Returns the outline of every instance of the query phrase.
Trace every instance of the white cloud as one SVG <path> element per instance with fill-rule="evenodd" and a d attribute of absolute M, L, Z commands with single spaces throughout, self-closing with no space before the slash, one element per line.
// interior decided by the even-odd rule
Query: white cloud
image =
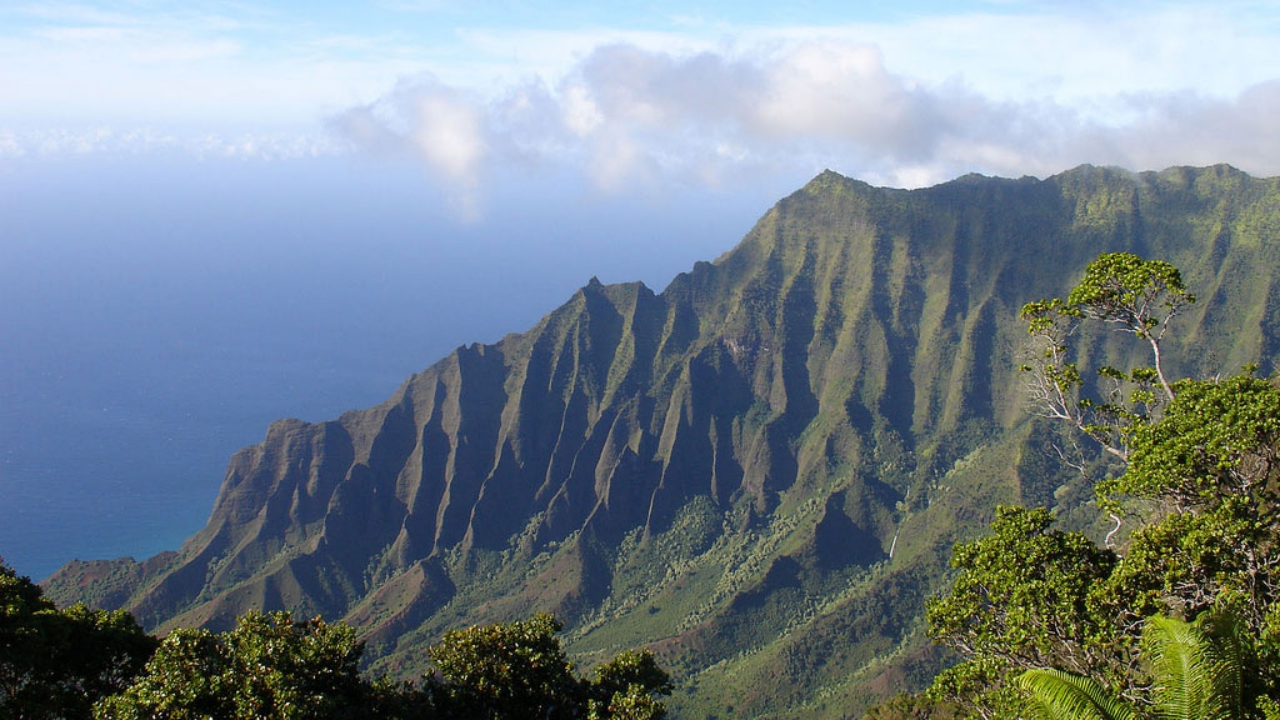
<path fill-rule="evenodd" d="M 0 157 L 49 157 L 70 155 L 124 157 L 143 154 L 153 155 L 174 155 L 198 159 L 228 158 L 261 161 L 293 160 L 337 155 L 346 151 L 347 147 L 326 133 L 310 134 L 253 132 L 234 134 L 210 133 L 176 133 L 149 128 L 118 130 L 108 126 L 74 130 L 63 129 L 24 131 L 0 129 Z"/>
<path fill-rule="evenodd" d="M 1111 99 L 1133 92 L 1173 93 L 1190 89 L 1218 97 L 1230 97 L 1275 76 L 1274 52 L 1279 28 L 1275 4 L 1238 0 L 1211 2 L 1151 2 L 1141 0 L 1124 3 L 1032 3 L 1021 13 L 1015 3 L 1009 12 L 993 5 L 985 12 L 922 13 L 900 22 L 852 23 L 846 25 L 748 29 L 738 35 L 740 46 L 821 42 L 876 45 L 894 72 L 934 86 L 955 78 L 983 96 L 999 102 L 1050 100 L 1073 107 L 1097 106 L 1100 120 L 1115 107 Z"/>
<path fill-rule="evenodd" d="M 599 187 L 609 190 L 617 190 L 634 183 L 645 184 L 654 182 L 658 168 L 649 148 L 645 148 L 627 132 L 613 129 L 596 136 L 592 144 L 588 168 L 589 174 Z"/>
<path fill-rule="evenodd" d="M 604 122 L 604 117 L 585 85 L 581 83 L 570 83 L 562 90 L 562 110 L 564 123 L 570 132 L 580 137 L 588 135 Z"/>
<path fill-rule="evenodd" d="M 908 186 L 927 184 L 972 171 L 1005 175 L 1048 174 L 1082 163 L 1117 164 L 1142 170 L 1170 165 L 1230 162 L 1258 174 L 1280 174 L 1280 142 L 1268 126 L 1280 104 L 1280 81 L 1257 83 L 1228 96 L 1172 90 L 1110 92 L 1125 85 L 1114 81 L 1089 102 L 1067 102 L 1052 93 L 1011 98 L 995 92 L 983 92 L 958 74 L 921 78 L 892 70 L 888 52 L 878 44 L 840 39 L 828 36 L 743 49 L 672 51 L 625 43 L 604 44 L 577 58 L 553 84 L 527 83 L 487 100 L 470 94 L 464 110 L 417 114 L 410 137 L 430 137 L 443 155 L 423 154 L 436 170 L 450 176 L 477 177 L 468 169 L 482 162 L 501 163 L 517 159 L 574 164 L 605 188 L 669 181 L 716 183 L 757 170 L 829 166 L 850 174 Z M 457 97 L 461 91 L 436 85 L 432 91 Z M 345 135 L 363 148 L 360 131 Z M 485 128 L 489 135 L 478 143 L 475 128 Z M 1115 63 L 1125 51 L 1117 51 L 1102 60 Z M 1073 28 L 1064 28 L 1065 37 L 1079 39 Z M 1011 31 L 1029 28 L 1009 20 Z"/>
<path fill-rule="evenodd" d="M 802 45 L 784 56 L 767 69 L 765 90 L 761 105 L 753 111 L 755 122 L 769 135 L 788 140 L 805 139 L 858 145 L 890 156 L 910 159 L 930 152 L 934 135 L 942 130 L 937 104 L 938 96 L 920 90 L 910 83 L 889 74 L 877 48 L 869 46 L 847 46 L 826 43 Z"/>
<path fill-rule="evenodd" d="M 9 157 L 19 157 L 25 154 L 25 148 L 19 141 L 15 133 L 11 131 L 0 131 L 0 158 Z"/>
<path fill-rule="evenodd" d="M 488 106 L 427 76 L 411 82 L 402 82 L 389 94 L 373 104 L 355 107 L 332 118 L 328 126 L 356 148 L 378 155 L 410 152 L 423 160 L 450 188 L 450 200 L 464 218 L 474 218 L 479 212 L 479 187 L 484 163 L 489 153 L 489 116 L 498 109 Z"/>
<path fill-rule="evenodd" d="M 483 137 L 481 110 L 446 90 L 416 94 L 414 106 L 416 128 L 411 135 L 415 147 L 429 163 L 452 179 L 471 185 L 476 183 L 480 164 L 486 153 L 486 144 Z"/>
<path fill-rule="evenodd" d="M 1131 100 L 1142 115 L 1142 120 L 1105 138 L 1118 161 L 1141 167 L 1161 167 L 1176 163 L 1202 165 L 1227 161 L 1253 173 L 1271 175 L 1280 174 L 1280 135 L 1277 131 L 1276 118 L 1280 116 L 1280 79 L 1250 87 L 1236 98 L 1219 99 L 1186 93 L 1177 95 L 1135 98 Z"/>
<path fill-rule="evenodd" d="M 1280 138 L 1268 124 L 1277 112 L 1276 11 L 1266 5 L 1243 2 L 987 5 L 966 11 L 833 26 L 756 27 L 701 19 L 676 21 L 665 30 L 448 28 L 423 41 L 423 29 L 445 15 L 466 22 L 466 5 L 431 0 L 401 20 L 428 23 L 413 30 L 373 25 L 326 30 L 288 27 L 285 17 L 232 5 L 147 15 L 126 2 L 110 12 L 77 5 L 32 6 L 26 13 L 37 21 L 0 30 L 0 131 L 0 155 L 136 151 L 139 147 L 234 157 L 299 157 L 348 149 L 416 157 L 447 187 L 464 214 L 478 212 L 486 178 L 502 167 L 569 166 L 609 189 L 680 182 L 722 184 L 760 172 L 828 168 L 887 183 L 914 186 L 972 171 L 1008 175 L 1052 173 L 1085 161 L 1141 168 L 1226 161 L 1258 174 L 1280 174 Z M 76 118 L 63 126 L 219 128 L 216 132 L 116 132 L 106 137 L 48 131 L 59 118 Z M 329 140 L 317 132 L 318 118 L 328 118 Z M 15 117 L 45 133 L 20 132 Z"/>

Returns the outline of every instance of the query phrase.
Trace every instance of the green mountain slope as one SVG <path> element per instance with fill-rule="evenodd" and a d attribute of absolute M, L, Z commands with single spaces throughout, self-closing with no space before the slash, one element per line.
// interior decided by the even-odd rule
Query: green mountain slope
<path fill-rule="evenodd" d="M 1016 314 L 1025 301 L 1065 293 L 1099 252 L 1126 250 L 1178 264 L 1201 299 L 1182 320 L 1171 364 L 1181 372 L 1205 374 L 1259 361 L 1269 372 L 1280 348 L 1280 186 L 1221 166 L 1138 174 L 1086 166 L 1043 181 L 968 177 L 916 192 L 877 188 L 827 172 L 775 206 L 734 250 L 677 278 L 659 295 L 640 284 L 589 284 L 528 332 L 461 349 L 405 382 L 386 403 L 324 423 L 276 422 L 262 444 L 236 453 L 207 526 L 176 551 L 143 561 L 71 563 L 47 583 L 50 597 L 129 609 L 152 629 L 199 624 L 223 629 L 245 610 L 287 608 L 351 622 L 363 629 L 379 670 L 412 673 L 425 667 L 424 648 L 448 628 L 551 610 L 566 621 L 569 646 L 585 664 L 641 644 L 653 646 L 682 685 L 672 707 L 678 717 L 844 717 L 882 695 L 924 682 L 944 659 L 922 638 L 923 601 L 945 583 L 950 544 L 982 530 L 996 502 L 1077 504 L 1083 496 L 1046 448 L 1048 428 L 1029 420 L 1016 367 L 1025 334 Z M 1140 352 L 1115 334 L 1088 338 L 1081 352 L 1119 362 Z"/>

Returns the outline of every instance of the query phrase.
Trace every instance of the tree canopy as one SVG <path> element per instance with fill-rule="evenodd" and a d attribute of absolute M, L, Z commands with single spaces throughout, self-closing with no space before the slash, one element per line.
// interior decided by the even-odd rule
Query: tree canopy
<path fill-rule="evenodd" d="M 95 716 L 104 720 L 140 720 L 144 718 L 191 720 L 210 717 L 231 720 L 274 718 L 281 720 L 318 720 L 324 718 L 365 716 L 364 709 L 374 703 L 370 684 L 359 676 L 358 665 L 362 650 L 350 626 L 327 624 L 320 620 L 295 621 L 289 613 L 251 613 L 242 617 L 234 629 L 222 634 L 200 629 L 179 629 L 165 637 L 140 678 L 123 693 L 106 699 L 97 706 Z"/>
<path fill-rule="evenodd" d="M 87 717 L 95 698 L 122 691 L 140 671 L 157 644 L 127 613 L 93 610 L 79 604 L 61 611 L 43 596 L 41 588 L 0 561 L 0 718 L 62 718 Z"/>
<path fill-rule="evenodd" d="M 544 613 L 527 620 L 470 627 L 449 632 L 428 651 L 437 671 L 416 684 L 368 677 L 359 671 L 364 647 L 352 627 L 315 618 L 298 620 L 286 612 L 245 614 L 231 631 L 218 633 L 203 629 L 178 629 L 159 641 L 144 632 L 128 613 L 92 610 L 80 604 L 61 611 L 44 597 L 41 588 L 0 562 L 0 720 L 86 719 L 111 720 L 319 720 L 325 719 L 490 720 L 654 720 L 666 714 L 660 698 L 672 692 L 671 680 L 648 650 L 629 650 L 594 669 L 590 678 L 577 675 L 558 638 L 561 622 Z"/>
<path fill-rule="evenodd" d="M 442 641 L 428 652 L 439 673 L 428 685 L 438 708 L 449 717 L 495 720 L 544 720 L 562 718 L 647 720 L 664 717 L 665 709 L 658 697 L 671 694 L 671 681 L 648 650 L 626 651 L 595 670 L 591 679 L 577 677 L 556 636 L 563 625 L 549 614 L 539 614 L 526 621 L 476 626 L 446 633 Z"/>
<path fill-rule="evenodd" d="M 1032 399 L 1042 414 L 1065 421 L 1124 463 L 1119 474 L 1095 481 L 1096 507 L 1116 522 L 1101 546 L 1082 534 L 1060 531 L 1046 508 L 999 507 L 990 535 L 954 548 L 955 583 L 948 595 L 929 602 L 928 617 L 932 638 L 958 652 L 960 662 L 936 678 L 929 697 L 955 703 L 968 715 L 983 717 L 1268 717 L 1280 686 L 1280 604 L 1280 518 L 1277 500 L 1280 447 L 1280 383 L 1254 376 L 1252 368 L 1228 377 L 1170 379 L 1160 348 L 1178 312 L 1194 300 L 1174 266 L 1125 253 L 1100 255 L 1068 298 L 1029 303 L 1022 312 L 1038 352 L 1027 369 Z M 1089 395 L 1074 345 L 1079 325 L 1088 321 L 1118 328 L 1147 346 L 1153 364 L 1128 369 L 1094 367 L 1103 395 Z M 1203 687 L 1196 708 L 1180 714 L 1168 709 L 1179 704 L 1186 711 L 1189 695 L 1174 703 L 1169 673 L 1194 663 L 1194 652 L 1218 653 L 1229 646 L 1239 687 L 1229 709 L 1208 706 Z M 1232 618 L 1232 644 L 1223 639 L 1224 618 Z M 1046 692 L 1059 699 L 1059 706 L 1045 705 Z"/>

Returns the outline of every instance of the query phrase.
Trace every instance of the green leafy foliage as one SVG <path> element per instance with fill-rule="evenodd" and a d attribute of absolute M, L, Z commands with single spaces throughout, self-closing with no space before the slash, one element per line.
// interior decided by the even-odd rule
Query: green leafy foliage
<path fill-rule="evenodd" d="M 1244 717 L 1242 654 L 1238 635 L 1231 631 L 1234 620 L 1206 614 L 1201 616 L 1195 624 L 1156 615 L 1149 619 L 1143 634 L 1142 651 L 1153 679 L 1152 698 L 1159 715 L 1170 720 L 1226 720 Z"/>
<path fill-rule="evenodd" d="M 1085 535 L 1051 530 L 1052 516 L 1047 510 L 1004 506 L 997 508 L 991 536 L 955 547 L 951 564 L 961 572 L 948 597 L 929 602 L 927 616 L 936 636 L 970 654 L 985 654 L 1011 662 L 1035 664 L 1071 651 L 1096 631 L 1086 608 L 1087 592 L 1100 580 L 1108 576 L 1117 561 L 1113 552 L 1097 548 Z M 1076 660 L 1083 667 L 1088 665 L 1087 657 Z"/>
<path fill-rule="evenodd" d="M 1102 593 L 1125 615 L 1124 623 L 1167 608 L 1191 618 L 1226 594 L 1240 604 L 1240 614 L 1254 632 L 1260 632 L 1280 589 L 1278 576 L 1280 529 L 1276 491 L 1277 455 L 1280 450 L 1280 386 L 1242 373 L 1224 380 L 1180 381 L 1177 395 L 1159 422 L 1146 425 L 1134 434 L 1129 465 L 1121 476 L 1098 484 L 1099 504 L 1114 513 L 1130 512 L 1142 525 L 1132 534 L 1122 562 Z"/>
<path fill-rule="evenodd" d="M 669 675 L 658 664 L 653 654 L 647 650 L 630 650 L 622 653 L 594 671 L 591 682 L 586 685 L 588 700 L 588 717 L 592 719 L 615 718 L 619 720 L 657 720 L 665 715 L 665 707 L 656 697 L 670 695 L 674 688 Z"/>
<path fill-rule="evenodd" d="M 1193 623 L 1161 616 L 1152 617 L 1146 623 L 1142 638 L 1142 652 L 1151 681 L 1150 696 L 1152 714 L 1161 720 L 1233 720 L 1249 717 L 1252 708 L 1246 703 L 1245 686 L 1244 641 L 1238 631 L 1241 623 L 1229 613 L 1207 613 Z M 1067 673 L 1055 668 L 1028 670 L 1018 677 L 1018 683 L 1030 695 L 1026 706 L 1033 717 L 1045 720 L 1126 720 L 1142 716 L 1136 706 L 1112 694 L 1101 684 L 1090 678 Z"/>
<path fill-rule="evenodd" d="M 315 720 L 331 718 L 399 718 L 403 720 L 547 720 L 658 720 L 667 712 L 659 698 L 672 692 L 671 680 L 649 651 L 627 651 L 596 669 L 591 679 L 577 677 L 556 636 L 562 624 L 545 613 L 524 621 L 476 626 L 451 632 L 429 650 L 437 672 L 419 685 L 363 677 L 358 670 L 363 649 L 350 626 L 314 620 L 296 621 L 287 612 L 269 614 L 251 613 L 241 617 L 235 629 L 221 634 L 199 629 L 177 630 L 163 640 L 138 679 L 123 692 L 100 699 L 93 711 L 98 720 L 196 720 L 204 717 L 231 720 Z"/>
<path fill-rule="evenodd" d="M 1085 535 L 1050 529 L 1054 517 L 1046 510 L 999 506 L 990 536 L 955 547 L 951 564 L 960 572 L 949 595 L 929 601 L 927 615 L 932 638 L 963 653 L 966 659 L 941 675 L 934 685 L 934 696 L 968 704 L 976 693 L 988 703 L 1009 703 L 1006 679 L 1012 669 L 1062 663 L 1079 673 L 1098 672 L 1106 660 L 1092 646 L 1105 630 L 1089 606 L 1089 593 L 1113 571 L 1117 558 L 1110 550 L 1098 548 Z"/>
<path fill-rule="evenodd" d="M 561 624 L 549 615 L 542 614 L 526 621 L 484 625 L 449 632 L 429 653 L 442 681 L 436 691 L 443 696 L 441 704 L 457 717 L 492 718 L 570 718 L 578 716 L 577 680 L 555 634 L 562 628 Z"/>
<path fill-rule="evenodd" d="M 62 612 L 44 597 L 39 587 L 0 561 L 0 718 L 70 718 L 87 717 L 93 700 L 124 689 L 139 671 L 155 647 L 155 641 L 143 632 L 130 615 L 122 611 L 108 612 L 75 605 Z"/>
<path fill-rule="evenodd" d="M 1031 373 L 1030 388 L 1033 400 L 1042 413 L 1071 423 L 1117 457 L 1127 458 L 1131 434 L 1153 417 L 1176 394 L 1165 376 L 1162 342 L 1171 322 L 1183 308 L 1196 300 L 1184 287 L 1179 269 L 1164 261 L 1144 259 L 1130 252 L 1104 253 L 1086 267 L 1085 276 L 1065 300 L 1056 298 L 1024 304 L 1020 315 L 1028 324 L 1028 332 L 1034 339 L 1033 363 L 1021 367 Z M 1071 344 L 1081 320 L 1096 320 L 1143 340 L 1149 345 L 1153 365 L 1123 371 L 1106 364 L 1094 370 L 1106 389 L 1102 400 L 1080 396 L 1084 381 L 1077 363 L 1070 360 L 1073 354 Z"/>
<path fill-rule="evenodd" d="M 1135 717 L 1132 709 L 1112 695 L 1105 686 L 1090 678 L 1074 675 L 1055 668 L 1029 670 L 1018 677 L 1018 684 L 1031 695 L 1025 706 L 1030 716 L 1044 720 L 1131 720 Z"/>
<path fill-rule="evenodd" d="M 578 678 L 556 635 L 563 625 L 549 614 L 539 614 L 529 620 L 476 626 L 447 633 L 440 643 L 428 650 L 438 675 L 429 679 L 428 690 L 444 717 L 495 720 L 598 719 L 655 720 L 665 715 L 665 707 L 656 697 L 671 694 L 671 680 L 648 651 L 627 651 L 596 669 L 592 680 Z"/>
<path fill-rule="evenodd" d="M 923 694 L 914 694 L 902 692 L 889 699 L 872 707 L 863 715 L 863 720 L 951 720 L 958 717 L 958 708 L 951 704 L 937 701 Z"/>
<path fill-rule="evenodd" d="M 1102 254 L 1086 268 L 1084 277 L 1067 298 L 1068 305 L 1079 310 L 1082 315 L 1116 325 L 1142 339 L 1151 335 L 1162 335 L 1168 323 L 1184 305 L 1194 302 L 1195 298 L 1184 287 L 1179 269 L 1163 260 L 1145 260 L 1133 253 L 1118 252 Z"/>
<path fill-rule="evenodd" d="M 147 662 L 145 674 L 124 693 L 104 700 L 95 710 L 96 718 L 118 720 L 149 718 L 184 720 L 199 718 L 305 720 L 343 716 L 356 717 L 369 703 L 369 688 L 357 671 L 362 649 L 349 626 L 327 624 L 320 620 L 295 621 L 288 612 L 268 614 L 250 613 L 241 618 L 236 628 L 220 635 L 201 629 L 177 630 L 164 639 L 154 656 Z"/>
<path fill-rule="evenodd" d="M 1176 384 L 1177 394 L 1162 421 L 1137 428 L 1132 437 L 1128 467 L 1122 477 L 1099 488 L 1102 496 L 1122 495 L 1169 500 L 1177 512 L 1212 505 L 1227 496 L 1256 495 L 1260 501 L 1275 506 L 1274 476 L 1280 451 L 1280 388 L 1273 382 L 1242 374 L 1219 380 L 1185 380 Z"/>
<path fill-rule="evenodd" d="M 1157 366 L 1126 373 L 1104 367 L 1099 374 L 1118 383 L 1145 385 L 1128 405 L 1114 404 L 1103 410 L 1083 399 L 1072 410 L 1061 400 L 1081 387 L 1077 366 L 1059 362 L 1073 351 L 1066 341 L 1052 348 L 1033 388 L 1063 390 L 1060 396 L 1036 395 L 1035 399 L 1097 440 L 1127 461 L 1122 475 L 1096 484 L 1098 505 L 1117 522 L 1108 542 L 1127 524 L 1134 525 L 1118 548 L 1099 548 L 1082 536 L 1049 530 L 1053 518 L 1045 510 L 1000 509 L 990 537 L 956 548 L 952 564 L 961 572 L 951 594 L 930 604 L 929 619 L 933 638 L 961 652 L 964 660 L 936 680 L 932 693 L 953 698 L 980 716 L 1012 717 L 1024 711 L 1055 718 L 1105 718 L 1144 714 L 1149 707 L 1161 718 L 1248 717 L 1280 684 L 1273 630 L 1277 615 L 1280 517 L 1277 513 L 1277 459 L 1280 453 L 1280 386 L 1250 374 L 1168 383 L 1160 367 L 1160 341 L 1177 310 L 1192 300 L 1173 266 L 1122 253 L 1099 257 L 1067 300 L 1035 302 L 1023 310 L 1033 336 L 1058 333 L 1060 317 L 1096 319 L 1116 325 L 1149 343 Z M 1114 694 L 1138 704 L 1130 710 L 1113 702 Z M 1106 418 L 1106 426 L 1090 425 L 1086 418 Z"/>
<path fill-rule="evenodd" d="M 41 588 L 0 562 L 0 720 L 25 720 L 97 718 L 103 720 L 305 720 L 397 718 L 403 720 L 537 719 L 656 720 L 667 712 L 659 698 L 672 692 L 672 680 L 648 650 L 625 651 L 596 669 L 590 679 L 577 677 L 556 635 L 563 625 L 548 613 L 524 621 L 477 626 L 451 632 L 429 652 L 438 672 L 421 686 L 362 676 L 359 670 L 363 647 L 351 625 L 294 619 L 289 612 L 242 615 L 234 629 L 220 634 L 202 629 L 178 629 L 159 641 L 144 633 L 128 613 L 93 610 L 79 604 L 61 612 L 43 596 Z"/>

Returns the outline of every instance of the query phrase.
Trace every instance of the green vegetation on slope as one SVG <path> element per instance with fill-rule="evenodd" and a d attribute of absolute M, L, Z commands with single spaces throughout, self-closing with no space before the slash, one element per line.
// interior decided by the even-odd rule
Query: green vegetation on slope
<path fill-rule="evenodd" d="M 945 714 L 989 718 L 1273 718 L 1280 708 L 1280 494 L 1280 378 L 1258 379 L 1250 371 L 1223 378 L 1173 380 L 1165 371 L 1162 350 L 1171 336 L 1169 321 L 1193 301 L 1174 266 L 1121 252 L 1099 256 L 1067 299 L 1033 302 L 1024 309 L 1032 334 L 1047 340 L 1031 371 L 1033 395 L 1044 412 L 1071 423 L 1123 462 L 1120 475 L 1096 483 L 1097 507 L 1116 523 L 1099 545 L 1081 533 L 1052 528 L 1054 516 L 1045 508 L 1000 507 L 990 535 L 956 547 L 951 563 L 960 573 L 947 594 L 928 603 L 930 635 L 959 653 L 962 661 L 935 678 L 929 697 L 946 701 Z M 1152 364 L 1123 370 L 1107 366 L 1093 368 L 1114 390 L 1098 401 L 1084 391 L 1084 367 L 1069 361 L 1079 320 L 1107 323 L 1147 346 Z M 929 714 L 926 700 L 908 709 L 918 716 Z"/>
<path fill-rule="evenodd" d="M 593 281 L 530 330 L 493 344 L 466 346 L 404 383 L 385 404 L 325 423 L 275 422 L 263 443 L 234 456 L 209 523 L 178 551 L 142 562 L 71 563 L 47 585 L 51 597 L 128 608 L 149 628 L 196 626 L 227 630 L 244 611 L 283 609 L 349 621 L 363 633 L 376 671 L 410 676 L 430 665 L 426 649 L 450 628 L 551 612 L 564 619 L 566 647 L 589 666 L 637 644 L 651 647 L 679 680 L 671 708 L 682 716 L 842 717 L 901 688 L 922 686 L 946 660 L 924 637 L 924 600 L 946 586 L 949 548 L 981 531 L 999 503 L 1053 502 L 1062 516 L 1101 537 L 1082 505 L 1091 492 L 1045 446 L 1060 430 L 1029 417 L 1017 368 L 1026 336 L 1016 313 L 1030 299 L 1065 294 L 1091 259 L 1103 252 L 1133 251 L 1170 260 L 1200 294 L 1166 351 L 1170 374 L 1205 376 L 1257 362 L 1270 371 L 1277 347 L 1280 290 L 1274 224 L 1280 186 L 1222 167 L 1143 173 L 1085 167 L 1042 181 L 969 177 L 917 191 L 883 190 L 826 172 L 770 210 L 734 251 L 678 277 L 659 295 L 639 284 L 607 286 Z M 1131 365 L 1141 352 L 1114 332 L 1088 331 L 1079 336 L 1073 361 Z"/>
<path fill-rule="evenodd" d="M 289 613 L 248 613 L 230 630 L 178 629 L 159 641 L 145 634 L 126 612 L 89 611 L 81 605 L 59 612 L 28 579 L 18 576 L 0 560 L 0 718 L 19 720 L 201 720 L 330 720 L 336 718 L 394 720 L 658 720 L 667 714 L 661 697 L 671 693 L 670 679 L 649 651 L 626 651 L 597 667 L 589 678 L 577 676 L 556 635 L 564 626 L 545 613 L 526 620 L 452 630 L 428 650 L 434 672 L 410 683 L 368 678 L 358 672 L 364 648 L 352 627 L 318 620 L 295 621 Z"/>
<path fill-rule="evenodd" d="M 122 691 L 139 671 L 157 645 L 126 612 L 91 610 L 81 604 L 59 611 L 28 578 L 19 576 L 0 559 L 0 718 L 31 719 L 88 717 L 94 699 Z"/>

